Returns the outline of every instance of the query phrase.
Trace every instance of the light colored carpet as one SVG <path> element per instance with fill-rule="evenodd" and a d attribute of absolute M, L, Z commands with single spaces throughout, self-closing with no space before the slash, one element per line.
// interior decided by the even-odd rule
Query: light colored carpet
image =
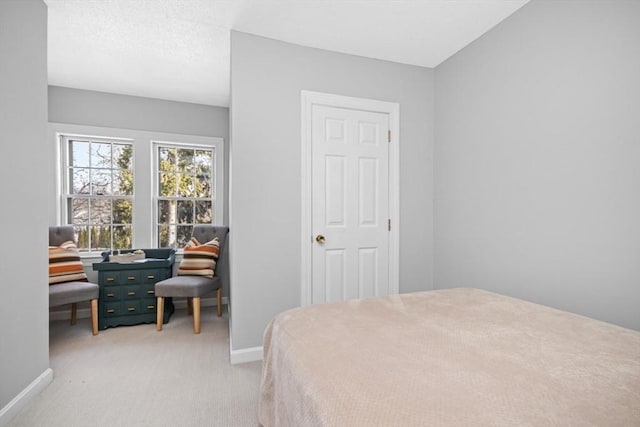
<path fill-rule="evenodd" d="M 50 322 L 50 365 L 54 373 L 53 382 L 28 404 L 12 421 L 8 426 L 58 426 L 62 427 L 87 426 L 216 426 L 234 427 L 258 426 L 257 415 L 258 395 L 262 363 L 258 362 L 230 366 L 229 356 L 228 316 L 216 317 L 214 307 L 203 307 L 201 334 L 195 336 L 192 331 L 192 318 L 183 310 L 177 310 L 161 332 L 156 332 L 154 324 L 115 327 L 100 331 L 97 336 L 91 336 L 89 319 L 79 319 L 77 325 L 71 327 L 67 321 Z"/>

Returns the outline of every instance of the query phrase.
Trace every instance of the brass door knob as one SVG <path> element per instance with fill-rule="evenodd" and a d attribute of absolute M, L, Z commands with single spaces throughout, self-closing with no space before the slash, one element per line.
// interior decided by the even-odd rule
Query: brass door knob
<path fill-rule="evenodd" d="M 325 238 L 324 236 L 319 234 L 320 235 L 317 235 L 315 239 L 317 243 L 322 244 L 326 243 L 325 242 Z"/>

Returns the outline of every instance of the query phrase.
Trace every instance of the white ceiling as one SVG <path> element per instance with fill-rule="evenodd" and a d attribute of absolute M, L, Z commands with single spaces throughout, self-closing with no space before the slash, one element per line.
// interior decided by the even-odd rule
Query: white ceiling
<path fill-rule="evenodd" d="M 230 29 L 293 43 L 351 54 L 428 67 L 434 67 L 480 36 L 530 0 L 45 0 L 49 10 L 48 27 L 48 50 L 49 84 L 53 85 L 211 105 L 228 106 L 229 96 Z"/>

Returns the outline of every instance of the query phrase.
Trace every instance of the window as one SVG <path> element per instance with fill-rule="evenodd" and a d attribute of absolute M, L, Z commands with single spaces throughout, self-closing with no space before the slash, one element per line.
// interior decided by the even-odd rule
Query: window
<path fill-rule="evenodd" d="M 132 247 L 132 230 L 134 183 L 133 158 L 133 144 L 126 140 L 63 136 L 63 204 L 67 222 L 74 225 L 77 235 L 78 247 L 80 251 L 99 251 L 108 249 L 127 248 Z"/>
<path fill-rule="evenodd" d="M 191 236 L 193 225 L 203 223 L 224 224 L 224 139 L 216 137 L 191 135 L 57 123 L 50 123 L 51 157 L 54 162 L 55 179 L 48 183 L 50 197 L 47 201 L 50 224 L 72 224 L 75 228 L 79 245 L 84 257 L 98 257 L 102 251 L 133 248 L 138 249 L 161 247 L 182 248 Z"/>
<path fill-rule="evenodd" d="M 156 234 L 158 247 L 183 247 L 191 237 L 193 225 L 198 224 L 212 223 L 216 220 L 214 216 L 215 192 L 214 180 L 215 176 L 215 149 L 210 147 L 175 144 L 156 142 L 156 167 L 157 187 L 156 198 Z"/>

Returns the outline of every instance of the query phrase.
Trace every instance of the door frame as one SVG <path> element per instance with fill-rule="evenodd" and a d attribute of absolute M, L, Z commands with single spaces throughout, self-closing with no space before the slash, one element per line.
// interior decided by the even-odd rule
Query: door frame
<path fill-rule="evenodd" d="M 391 222 L 391 229 L 389 235 L 389 294 L 397 294 L 399 290 L 399 144 L 399 115 L 400 105 L 397 103 L 325 93 L 301 90 L 301 187 L 302 191 L 301 224 L 301 306 L 310 305 L 312 298 L 312 255 L 313 241 L 312 218 L 312 152 L 311 148 L 312 138 L 312 108 L 316 105 L 381 113 L 389 114 L 389 125 L 391 133 L 389 156 L 389 214 Z"/>

